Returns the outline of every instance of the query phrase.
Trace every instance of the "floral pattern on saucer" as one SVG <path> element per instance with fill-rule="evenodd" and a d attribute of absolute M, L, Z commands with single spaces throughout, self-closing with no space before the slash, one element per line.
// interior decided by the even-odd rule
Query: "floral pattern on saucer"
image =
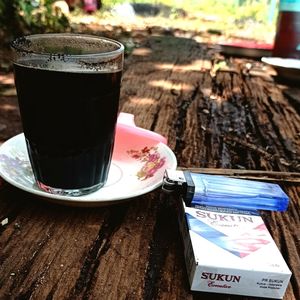
<path fill-rule="evenodd" d="M 139 161 L 143 162 L 143 164 L 142 168 L 138 171 L 137 176 L 139 180 L 145 180 L 149 178 L 154 176 L 157 171 L 164 165 L 166 161 L 166 157 L 161 157 L 157 147 L 145 147 L 141 150 L 130 150 L 126 152 L 133 158 Z"/>
<path fill-rule="evenodd" d="M 7 175 L 8 176 L 12 178 L 16 178 L 19 183 L 22 184 L 32 186 L 30 185 L 35 185 L 34 177 L 33 175 L 31 166 L 27 155 L 24 155 L 25 153 L 14 148 L 12 148 L 11 151 L 10 155 L 4 154 L 0 154 L 0 164 L 2 171 L 6 173 Z"/>

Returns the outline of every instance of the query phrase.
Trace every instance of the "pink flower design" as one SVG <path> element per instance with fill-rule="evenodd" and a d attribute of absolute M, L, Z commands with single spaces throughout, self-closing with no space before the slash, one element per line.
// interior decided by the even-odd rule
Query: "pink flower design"
<path fill-rule="evenodd" d="M 127 151 L 127 152 L 131 157 L 144 163 L 142 167 L 138 172 L 137 174 L 136 174 L 139 180 L 145 180 L 149 178 L 154 176 L 157 171 L 158 170 L 164 165 L 166 161 L 166 157 L 161 157 L 158 151 L 157 147 L 144 147 L 143 149 L 139 150 L 131 150 Z"/>

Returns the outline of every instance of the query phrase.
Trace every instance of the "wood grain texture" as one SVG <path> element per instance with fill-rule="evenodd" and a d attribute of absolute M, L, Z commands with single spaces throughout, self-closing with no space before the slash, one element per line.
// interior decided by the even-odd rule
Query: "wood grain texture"
<path fill-rule="evenodd" d="M 119 205 L 100 208 L 70 208 L 47 203 L 5 184 L 0 192 L 0 221 L 8 217 L 8 224 L 0 228 L 0 299 L 250 299 L 245 297 L 190 292 L 185 269 L 181 241 L 177 225 L 176 199 L 161 194 L 158 190 Z M 224 58 L 213 48 L 188 39 L 169 37 L 152 37 L 143 45 L 135 50 L 126 62 L 121 94 L 120 111 L 134 113 L 137 126 L 156 131 L 168 138 L 169 145 L 177 157 L 179 166 L 187 168 L 215 168 L 289 172 L 300 172 L 300 122 L 298 102 L 290 99 L 298 96 L 297 92 L 287 93 L 288 87 L 278 84 L 262 72 L 247 72 L 249 63 L 258 68 L 261 63 L 245 59 Z M 292 271 L 293 275 L 284 300 L 300 300 L 300 214 L 300 185 L 289 183 L 281 184 L 290 197 L 289 209 L 286 213 L 262 212 L 265 221 L 275 241 Z"/>
<path fill-rule="evenodd" d="M 154 130 L 168 137 L 170 147 L 175 151 L 180 167 L 225 168 L 250 169 L 264 171 L 299 172 L 300 168 L 300 120 L 298 112 L 299 107 L 285 96 L 287 88 L 278 84 L 261 72 L 255 77 L 244 72 L 245 66 L 249 61 L 240 59 L 222 60 L 231 69 L 219 70 L 212 75 L 212 70 L 219 69 L 215 67 L 220 61 L 217 54 L 209 50 L 206 45 L 198 45 L 190 40 L 169 38 L 165 39 L 158 38 L 149 41 L 148 45 L 131 57 L 141 67 L 136 70 L 132 68 L 130 78 L 135 78 L 138 89 L 132 93 L 134 84 L 128 84 L 126 72 L 124 78 L 124 91 L 128 100 L 122 107 L 123 111 L 134 113 L 133 105 L 149 99 L 136 118 L 138 125 Z M 265 220 L 273 236 L 294 274 L 285 299 L 300 299 L 299 288 L 299 254 L 300 223 L 299 216 L 299 186 L 285 185 L 284 188 L 291 200 L 288 213 L 265 213 Z M 156 51 L 157 47 L 167 49 L 166 51 Z M 150 118 L 155 111 L 156 117 Z M 138 77 L 140 70 L 143 76 Z M 147 52 L 146 56 L 140 55 Z"/>

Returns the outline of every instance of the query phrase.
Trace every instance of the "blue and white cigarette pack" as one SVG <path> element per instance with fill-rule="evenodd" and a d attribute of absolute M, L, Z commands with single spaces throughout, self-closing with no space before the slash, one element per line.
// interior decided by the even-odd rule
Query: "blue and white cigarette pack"
<path fill-rule="evenodd" d="M 291 272 L 288 267 L 259 214 L 255 211 L 245 211 L 233 209 L 206 206 L 195 208 L 187 207 L 182 202 L 182 211 L 180 219 L 180 228 L 183 239 L 185 260 L 191 286 L 191 290 L 218 293 L 232 294 L 281 299 L 284 295 L 291 276 Z"/>

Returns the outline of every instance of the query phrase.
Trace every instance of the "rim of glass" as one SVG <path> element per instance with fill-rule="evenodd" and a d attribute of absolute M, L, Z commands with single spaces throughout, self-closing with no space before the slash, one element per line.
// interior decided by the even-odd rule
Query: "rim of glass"
<path fill-rule="evenodd" d="M 11 47 L 17 51 L 18 51 L 32 55 L 44 56 L 49 57 L 49 55 L 53 56 L 57 55 L 58 56 L 62 56 L 62 55 L 74 58 L 95 57 L 109 57 L 116 56 L 116 57 L 124 52 L 124 45 L 117 41 L 109 38 L 93 35 L 86 34 L 66 33 L 46 33 L 44 34 L 35 34 L 22 36 L 15 39 L 11 42 Z M 25 39 L 27 38 L 34 39 L 50 37 L 56 37 L 64 37 L 62 36 L 80 38 L 80 37 L 85 38 L 90 38 L 96 40 L 104 40 L 116 45 L 117 45 L 118 49 L 110 51 L 96 53 L 76 54 L 49 53 L 43 53 L 36 51 L 29 50 L 17 44 L 21 39 Z"/>

